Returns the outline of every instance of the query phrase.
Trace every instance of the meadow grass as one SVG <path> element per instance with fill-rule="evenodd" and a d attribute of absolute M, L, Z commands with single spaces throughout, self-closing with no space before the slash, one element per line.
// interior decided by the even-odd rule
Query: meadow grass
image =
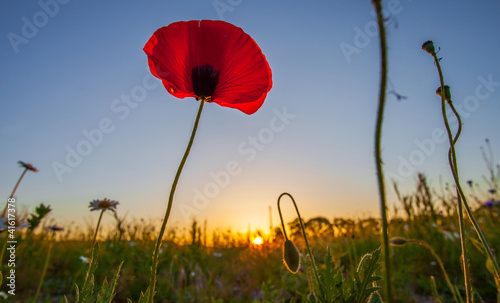
<path fill-rule="evenodd" d="M 195 220 L 189 230 L 174 228 L 167 230 L 159 255 L 156 302 L 309 302 L 311 290 L 311 263 L 305 259 L 307 248 L 296 218 L 288 223 L 288 237 L 297 247 L 303 260 L 297 274 L 290 273 L 283 264 L 282 253 L 285 238 L 278 227 L 271 234 L 260 231 L 249 233 L 234 233 L 230 229 L 207 234 Z M 16 297 L 9 297 L 9 302 L 29 302 L 33 297 L 44 268 L 47 253 L 52 245 L 50 262 L 46 271 L 38 302 L 64 302 L 65 295 L 70 303 L 75 300 L 75 285 L 82 286 L 88 265 L 81 257 L 90 258 L 95 228 L 77 229 L 67 226 L 65 231 L 55 234 L 41 226 L 32 232 L 26 229 L 18 231 L 17 282 Z M 458 296 L 464 298 L 465 291 L 460 259 L 461 248 L 457 218 L 456 197 L 447 184 L 440 188 L 430 188 L 424 175 L 420 175 L 414 192 L 399 194 L 399 204 L 391 213 L 389 224 L 389 235 L 426 242 L 441 259 L 450 281 L 457 290 Z M 148 287 L 152 252 L 155 244 L 155 231 L 159 227 L 146 220 L 136 219 L 125 220 L 116 215 L 114 222 L 104 226 L 99 243 L 98 265 L 94 272 L 96 294 L 105 278 L 109 281 L 123 262 L 115 290 L 114 302 L 138 302 L 140 294 Z M 380 220 L 373 218 L 357 219 L 314 217 L 303 221 L 314 258 L 323 278 L 328 261 L 333 269 L 339 269 L 344 278 L 357 266 L 364 254 L 380 247 Z M 397 302 L 431 302 L 454 302 L 453 294 L 434 255 L 425 246 L 408 245 L 391 247 L 394 297 Z M 467 241 L 473 290 L 480 294 L 485 302 L 495 302 L 497 294 L 494 278 L 487 265 L 487 258 L 470 225 L 465 229 L 471 241 Z M 500 247 L 500 237 L 497 232 L 500 227 L 500 204 L 480 204 L 476 202 L 474 213 L 492 247 Z M 469 194 L 473 201 L 486 201 L 490 196 L 478 193 L 478 187 L 473 185 Z M 255 245 L 250 241 L 259 234 L 264 237 L 263 245 Z M 4 261 L 2 268 L 5 277 L 9 268 Z M 4 282 L 1 289 L 7 291 Z M 377 281 L 379 287 L 384 281 Z M 433 291 L 434 282 L 437 292 Z"/>

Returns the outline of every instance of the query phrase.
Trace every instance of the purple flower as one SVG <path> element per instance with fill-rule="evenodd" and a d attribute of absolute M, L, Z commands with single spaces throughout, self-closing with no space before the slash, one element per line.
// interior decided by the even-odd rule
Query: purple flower
<path fill-rule="evenodd" d="M 495 203 L 495 201 L 493 200 L 489 200 L 483 203 L 483 206 L 488 208 L 492 208 Z"/>

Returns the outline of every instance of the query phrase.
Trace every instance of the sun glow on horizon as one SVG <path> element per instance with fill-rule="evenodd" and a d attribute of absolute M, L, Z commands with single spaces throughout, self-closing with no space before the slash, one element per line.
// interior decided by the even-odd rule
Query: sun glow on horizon
<path fill-rule="evenodd" d="M 257 245 L 262 245 L 263 243 L 263 239 L 261 237 L 258 237 L 254 238 L 252 242 Z"/>

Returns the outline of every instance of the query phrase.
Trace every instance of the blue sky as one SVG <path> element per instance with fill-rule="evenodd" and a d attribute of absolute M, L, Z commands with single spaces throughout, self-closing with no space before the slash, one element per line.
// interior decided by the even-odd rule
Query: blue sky
<path fill-rule="evenodd" d="M 205 107 L 195 142 L 177 189 L 170 223 L 182 226 L 194 215 L 200 220 L 207 220 L 209 228 L 231 226 L 236 230 L 268 227 L 268 206 L 273 206 L 274 223 L 279 224 L 275 204 L 278 196 L 285 191 L 294 195 L 305 218 L 321 215 L 331 218 L 339 216 L 363 217 L 380 215 L 373 154 L 374 130 L 379 88 L 379 48 L 371 1 L 271 1 L 226 0 L 214 1 L 59 1 L 53 0 L 22 2 L 9 0 L 0 3 L 0 147 L 0 196 L 7 198 L 22 171 L 16 161 L 32 163 L 40 172 L 27 174 L 16 195 L 18 203 L 32 211 L 41 201 L 53 207 L 52 217 L 62 225 L 71 221 L 96 220 L 97 214 L 88 213 L 88 202 L 106 197 L 119 201 L 118 212 L 132 218 L 161 219 L 175 172 L 188 140 L 198 105 L 193 99 L 175 99 L 149 73 L 143 46 L 156 29 L 176 21 L 207 19 L 224 20 L 240 27 L 259 44 L 272 69 L 274 85 L 261 109 L 251 116 L 212 103 Z M 498 126 L 500 87 L 500 41 L 498 37 L 500 1 L 467 2 L 394 0 L 384 2 L 390 16 L 388 24 L 390 89 L 408 98 L 398 101 L 392 93 L 388 95 L 383 134 L 383 151 L 390 203 L 396 202 L 389 179 L 397 179 L 403 188 L 412 190 L 417 172 L 424 172 L 434 186 L 452 179 L 446 161 L 447 145 L 438 134 L 443 128 L 439 97 L 434 94 L 440 81 L 431 56 L 421 50 L 421 44 L 430 38 L 439 48 L 446 83 L 451 86 L 454 103 L 463 110 L 464 130 L 457 147 L 460 172 L 463 180 L 479 180 L 487 172 L 480 151 L 486 137 L 490 139 L 494 152 L 499 150 Z M 285 218 L 293 219 L 292 207 L 285 207 Z"/>

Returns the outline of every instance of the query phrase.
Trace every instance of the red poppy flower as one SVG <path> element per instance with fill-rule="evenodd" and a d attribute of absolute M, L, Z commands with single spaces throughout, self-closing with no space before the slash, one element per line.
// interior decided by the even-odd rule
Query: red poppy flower
<path fill-rule="evenodd" d="M 202 20 L 199 21 L 176 22 L 157 30 L 145 45 L 144 50 L 148 56 L 148 62 L 152 74 L 161 80 L 169 93 L 178 98 L 194 97 L 198 100 L 203 98 L 207 101 L 214 102 L 222 106 L 238 109 L 248 114 L 252 114 L 259 109 L 272 86 L 272 79 L 271 70 L 267 61 L 261 50 L 254 40 L 240 28 L 223 21 Z"/>

